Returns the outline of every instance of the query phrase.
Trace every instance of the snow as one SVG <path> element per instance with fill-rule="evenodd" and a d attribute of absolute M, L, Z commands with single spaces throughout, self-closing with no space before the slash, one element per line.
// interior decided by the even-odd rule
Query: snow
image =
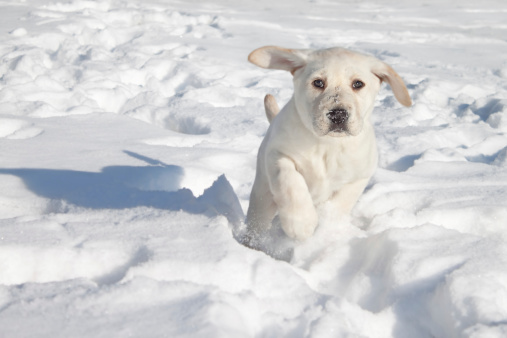
<path fill-rule="evenodd" d="M 507 24 L 507 5 L 503 0 L 352 1 L 224 1 L 132 0 L 70 1 L 20 0 L 0 3 L 3 18 L 0 24 L 0 284 L 0 337 L 421 337 L 507 337 Z M 379 168 L 350 217 L 334 215 L 331 205 L 323 207 L 317 233 L 306 242 L 291 242 L 275 227 L 265 253 L 249 249 L 237 243 L 255 172 L 256 152 L 268 125 L 263 109 L 263 95 L 272 93 L 282 105 L 293 95 L 290 74 L 256 68 L 245 60 L 250 51 L 264 45 L 304 48 L 345 47 L 371 54 L 393 66 L 405 80 L 415 105 L 407 109 L 397 103 L 387 85 L 379 94 L 373 118 L 380 152 Z"/>

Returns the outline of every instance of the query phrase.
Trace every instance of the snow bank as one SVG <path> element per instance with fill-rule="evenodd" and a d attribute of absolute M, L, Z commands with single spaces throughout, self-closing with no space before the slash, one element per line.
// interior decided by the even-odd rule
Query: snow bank
<path fill-rule="evenodd" d="M 0 23 L 0 147 L 2 156 L 0 178 L 0 337 L 86 337 L 162 336 L 177 337 L 501 337 L 507 336 L 507 82 L 505 4 L 500 0 L 470 1 L 378 2 L 321 1 L 241 2 L 82 0 L 59 2 L 31 0 L 0 4 L 5 20 Z M 332 206 L 323 206 L 316 236 L 303 243 L 290 241 L 275 225 L 265 245 L 266 253 L 250 250 L 237 243 L 255 172 L 255 154 L 268 125 L 263 110 L 262 96 L 271 92 L 282 105 L 292 94 L 290 74 L 259 69 L 246 63 L 248 52 L 263 45 L 309 48 L 343 46 L 374 55 L 392 65 L 405 79 L 415 105 L 409 109 L 399 106 L 388 87 L 382 88 L 373 114 L 380 155 L 380 166 L 350 218 L 334 214 Z"/>

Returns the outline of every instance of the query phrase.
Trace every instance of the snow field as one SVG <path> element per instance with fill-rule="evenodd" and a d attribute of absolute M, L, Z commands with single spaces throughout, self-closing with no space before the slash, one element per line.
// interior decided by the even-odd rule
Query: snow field
<path fill-rule="evenodd" d="M 187 1 L 51 1 L 29 0 L 0 6 L 16 17 L 1 24 L 0 47 L 0 186 L 0 337 L 27 336 L 274 337 L 504 337 L 507 333 L 507 230 L 506 225 L 507 83 L 505 4 L 501 1 L 400 3 L 387 0 L 361 3 L 314 1 L 236 3 Z M 255 172 L 255 154 L 268 125 L 261 102 L 265 93 L 272 93 L 282 105 L 293 95 L 290 74 L 259 69 L 247 64 L 246 55 L 255 48 L 269 44 L 303 48 L 347 47 L 371 54 L 392 65 L 406 81 L 415 105 L 409 109 L 399 106 L 387 85 L 380 91 L 374 119 L 381 159 L 378 171 L 350 217 L 335 216 L 332 206 L 322 207 L 320 225 L 314 237 L 305 243 L 293 243 L 274 228 L 272 241 L 265 244 L 271 256 L 245 248 L 233 238 L 240 229 Z"/>

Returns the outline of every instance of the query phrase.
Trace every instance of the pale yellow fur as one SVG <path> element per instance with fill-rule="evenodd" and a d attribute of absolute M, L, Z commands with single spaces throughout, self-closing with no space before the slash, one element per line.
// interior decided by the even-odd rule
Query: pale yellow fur
<path fill-rule="evenodd" d="M 340 48 L 314 51 L 310 50 L 297 50 L 268 46 L 253 51 L 248 59 L 259 67 L 286 70 L 294 74 L 294 95 L 280 111 L 275 99 L 269 94 L 265 99 L 266 116 L 271 123 L 259 150 L 257 162 L 257 171 L 252 191 L 246 220 L 248 233 L 246 244 L 255 246 L 254 239 L 268 229 L 274 216 L 278 213 L 284 232 L 291 238 L 303 240 L 312 235 L 318 223 L 317 206 L 330 200 L 341 213 L 349 213 L 365 188 L 377 165 L 377 150 L 373 126 L 370 120 L 376 96 L 383 81 L 388 82 L 399 102 L 406 106 L 411 106 L 411 100 L 403 81 L 391 67 L 373 57 L 364 55 Z M 326 114 L 337 106 L 348 111 L 346 131 L 332 130 L 330 121 Z M 323 79 L 326 84 L 325 88 L 316 88 L 313 84 L 314 79 Z M 352 82 L 360 80 L 366 85 L 359 90 L 353 89 Z"/>

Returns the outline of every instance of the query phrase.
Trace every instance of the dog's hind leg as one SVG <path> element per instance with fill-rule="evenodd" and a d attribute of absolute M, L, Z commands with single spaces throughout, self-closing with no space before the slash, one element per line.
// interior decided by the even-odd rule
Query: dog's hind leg
<path fill-rule="evenodd" d="M 360 179 L 354 182 L 344 185 L 330 200 L 336 211 L 340 212 L 342 214 L 349 214 L 355 205 L 357 201 L 363 192 L 365 188 L 369 181 L 369 177 L 368 179 Z"/>
<path fill-rule="evenodd" d="M 267 94 L 264 99 L 264 103 L 265 111 L 267 118 L 270 123 L 279 112 L 280 110 L 275 98 L 271 94 Z"/>

